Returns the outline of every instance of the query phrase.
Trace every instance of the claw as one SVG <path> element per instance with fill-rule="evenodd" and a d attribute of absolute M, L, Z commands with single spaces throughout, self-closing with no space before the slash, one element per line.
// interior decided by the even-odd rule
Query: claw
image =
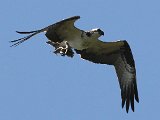
<path fill-rule="evenodd" d="M 72 49 L 67 42 L 68 41 L 59 42 L 61 43 L 57 42 L 53 42 L 49 40 L 50 41 L 45 42 L 48 44 L 49 44 L 55 48 L 55 51 L 52 53 L 59 54 L 62 56 L 68 55 L 66 56 L 70 57 L 73 57 L 74 55 L 74 51 L 73 53 Z"/>

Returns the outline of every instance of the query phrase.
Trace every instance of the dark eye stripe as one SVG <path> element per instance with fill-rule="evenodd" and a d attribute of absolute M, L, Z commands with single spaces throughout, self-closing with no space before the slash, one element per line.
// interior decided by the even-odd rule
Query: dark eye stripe
<path fill-rule="evenodd" d="M 90 32 L 86 32 L 86 34 L 89 38 L 91 35 L 91 33 Z"/>
<path fill-rule="evenodd" d="M 101 32 L 101 30 L 99 29 L 96 30 L 99 32 Z"/>

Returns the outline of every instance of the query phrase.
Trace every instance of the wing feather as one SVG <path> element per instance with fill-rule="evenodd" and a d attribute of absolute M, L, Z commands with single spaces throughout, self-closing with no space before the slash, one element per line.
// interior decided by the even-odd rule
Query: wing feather
<path fill-rule="evenodd" d="M 47 38 L 53 42 L 60 42 L 64 40 L 65 38 L 65 40 L 70 39 L 74 39 L 74 37 L 81 36 L 81 30 L 75 27 L 74 25 L 75 21 L 79 19 L 81 17 L 79 16 L 76 16 L 69 18 L 56 23 L 48 27 L 48 29 L 45 35 L 46 35 Z"/>
<path fill-rule="evenodd" d="M 136 73 L 135 64 L 132 53 L 130 47 L 127 42 L 128 41 L 119 41 L 117 42 L 110 42 L 106 43 L 102 42 L 99 44 L 97 44 L 93 47 L 80 51 L 76 50 L 76 51 L 79 55 L 80 53 L 82 58 L 93 62 L 96 63 L 105 64 L 114 65 L 118 78 L 121 91 L 122 107 L 123 108 L 126 103 L 126 110 L 128 114 L 129 106 L 131 106 L 131 108 L 134 112 L 134 97 L 136 101 L 139 102 L 137 86 L 136 79 Z"/>
<path fill-rule="evenodd" d="M 42 32 L 46 32 L 46 37 L 52 41 L 54 42 L 59 41 L 61 42 L 59 36 L 62 36 L 64 38 L 68 37 L 69 34 L 63 34 L 67 31 L 72 33 L 73 32 L 79 34 L 80 34 L 80 30 L 74 26 L 74 22 L 81 17 L 79 16 L 75 16 L 68 18 L 58 22 L 54 24 L 48 26 L 42 29 L 33 31 L 25 32 L 16 31 L 17 33 L 22 34 L 29 34 L 28 36 L 21 38 L 17 40 L 9 41 L 15 44 L 11 45 L 11 47 L 14 46 L 16 46 L 22 43 L 32 37 Z"/>

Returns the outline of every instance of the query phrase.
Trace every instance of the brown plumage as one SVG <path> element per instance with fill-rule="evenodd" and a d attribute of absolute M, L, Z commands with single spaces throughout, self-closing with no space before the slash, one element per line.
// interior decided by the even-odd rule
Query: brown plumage
<path fill-rule="evenodd" d="M 49 40 L 46 42 L 55 48 L 54 54 L 60 54 L 63 56 L 73 57 L 74 55 L 73 49 L 74 50 L 75 50 L 77 54 L 80 54 L 81 58 L 88 60 L 94 63 L 112 65 L 114 66 L 117 74 L 121 91 L 122 106 L 123 108 L 125 104 L 126 106 L 126 110 L 128 114 L 129 106 L 134 112 L 134 99 L 138 102 L 139 102 L 137 86 L 136 79 L 136 73 L 135 62 L 129 45 L 126 40 L 124 40 L 113 42 L 103 42 L 98 39 L 101 35 L 105 35 L 103 31 L 97 28 L 98 29 L 93 29 L 89 31 L 80 30 L 74 26 L 74 22 L 80 18 L 80 16 L 73 16 L 75 17 L 68 18 L 39 30 L 27 32 L 19 32 L 17 33 L 24 34 L 29 34 L 29 35 L 23 38 L 16 40 L 10 41 L 15 43 L 11 46 L 16 46 L 27 40 L 33 36 L 37 34 L 42 32 L 46 32 L 46 36 Z"/>

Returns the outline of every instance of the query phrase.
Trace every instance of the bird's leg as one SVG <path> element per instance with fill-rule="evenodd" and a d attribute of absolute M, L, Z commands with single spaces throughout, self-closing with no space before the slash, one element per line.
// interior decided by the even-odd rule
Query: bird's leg
<path fill-rule="evenodd" d="M 55 47 L 55 49 L 54 53 L 58 54 L 57 53 L 61 54 L 61 56 L 65 56 L 68 50 L 68 46 L 67 41 L 62 41 L 64 42 L 59 43 L 57 47 Z"/>
<path fill-rule="evenodd" d="M 53 46 L 55 49 L 54 53 L 57 54 L 61 54 L 59 55 L 63 56 L 67 55 L 69 57 L 73 57 L 74 53 L 71 48 L 67 42 L 68 41 L 59 42 L 61 43 L 55 42 L 57 43 L 50 41 L 47 42 L 47 43 Z"/>

